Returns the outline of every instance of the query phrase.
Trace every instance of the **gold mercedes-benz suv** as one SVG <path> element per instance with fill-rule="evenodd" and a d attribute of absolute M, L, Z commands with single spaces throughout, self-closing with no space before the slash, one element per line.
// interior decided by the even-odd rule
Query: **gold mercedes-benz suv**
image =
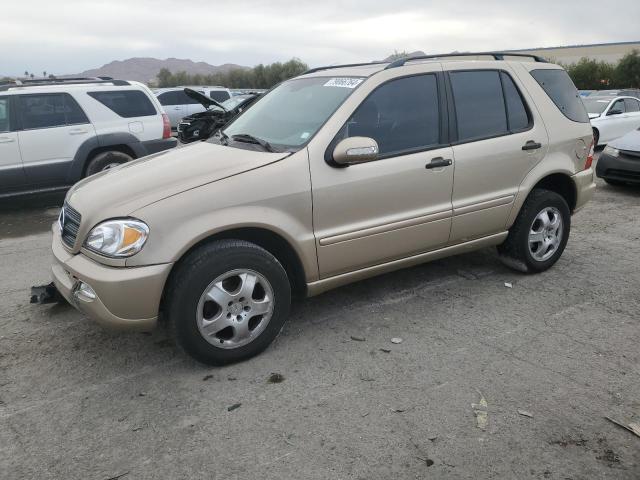
<path fill-rule="evenodd" d="M 316 68 L 278 85 L 211 138 L 180 149 L 155 154 L 86 178 L 69 190 L 59 221 L 53 225 L 53 281 L 68 302 L 101 324 L 122 329 L 147 330 L 155 326 L 159 317 L 168 321 L 179 345 L 201 362 L 223 364 L 251 357 L 266 348 L 280 332 L 289 314 L 292 296 L 311 296 L 363 278 L 479 248 L 496 246 L 505 263 L 524 272 L 541 272 L 554 265 L 569 241 L 571 216 L 591 198 L 595 187 L 592 165 L 593 141 L 589 118 L 566 71 L 535 56 L 500 53 L 408 57 L 392 62 Z"/>

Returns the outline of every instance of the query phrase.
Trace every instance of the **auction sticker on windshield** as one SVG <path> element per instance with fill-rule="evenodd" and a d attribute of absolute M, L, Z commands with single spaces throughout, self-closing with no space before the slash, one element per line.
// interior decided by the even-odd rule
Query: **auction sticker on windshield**
<path fill-rule="evenodd" d="M 361 83 L 362 83 L 363 79 L 359 78 L 338 77 L 332 78 L 323 85 L 326 87 L 340 87 L 353 89 Z"/>

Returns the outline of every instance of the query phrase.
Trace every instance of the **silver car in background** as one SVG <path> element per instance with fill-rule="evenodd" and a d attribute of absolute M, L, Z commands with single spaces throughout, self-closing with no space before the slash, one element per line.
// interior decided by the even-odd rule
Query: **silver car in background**
<path fill-rule="evenodd" d="M 205 108 L 198 102 L 184 93 L 185 86 L 157 89 L 153 91 L 169 117 L 172 129 L 175 131 L 179 123 L 182 118 L 197 113 L 205 111 Z M 219 86 L 191 86 L 187 87 L 205 95 L 219 103 L 228 100 L 232 96 L 231 91 L 227 88 Z"/>

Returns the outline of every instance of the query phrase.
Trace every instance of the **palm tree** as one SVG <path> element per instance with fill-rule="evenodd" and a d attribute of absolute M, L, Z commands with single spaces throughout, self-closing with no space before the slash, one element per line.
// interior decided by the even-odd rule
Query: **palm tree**
<path fill-rule="evenodd" d="M 28 77 L 29 76 L 29 72 L 26 70 L 25 69 L 24 76 L 24 77 Z"/>
<path fill-rule="evenodd" d="M 29 75 L 32 80 L 35 76 L 34 73 L 30 73 L 30 75 Z"/>
<path fill-rule="evenodd" d="M 43 79 L 44 78 L 48 77 L 47 76 L 47 73 L 46 70 L 42 72 Z"/>

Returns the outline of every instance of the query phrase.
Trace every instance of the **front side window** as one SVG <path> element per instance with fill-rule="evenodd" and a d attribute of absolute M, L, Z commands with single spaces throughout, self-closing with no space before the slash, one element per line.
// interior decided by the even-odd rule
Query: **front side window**
<path fill-rule="evenodd" d="M 21 117 L 23 129 L 28 129 L 49 128 L 77 124 L 88 123 L 87 117 L 74 99 L 69 94 L 63 93 L 57 94 L 44 94 L 22 95 L 18 95 L 19 109 Z"/>
<path fill-rule="evenodd" d="M 597 115 L 601 115 L 606 109 L 610 101 L 596 98 L 584 98 L 583 102 L 586 109 L 589 114 Z"/>
<path fill-rule="evenodd" d="M 313 77 L 294 79 L 284 82 L 262 97 L 227 127 L 223 133 L 231 138 L 235 135 L 248 135 L 269 142 L 274 148 L 296 150 L 309 141 L 326 121 L 364 79 L 356 77 Z M 214 136 L 210 141 L 218 143 Z"/>
<path fill-rule="evenodd" d="M 392 155 L 430 147 L 440 143 L 440 118 L 437 80 L 434 73 L 392 80 L 380 86 L 363 101 L 336 137 L 336 140 L 357 136 L 373 138 L 378 144 L 380 155 Z"/>
<path fill-rule="evenodd" d="M 620 113 L 624 113 L 626 112 L 625 105 L 625 101 L 622 99 L 614 102 L 608 112 L 608 114 Z"/>
<path fill-rule="evenodd" d="M 579 93 L 571 79 L 565 70 L 559 69 L 540 69 L 529 72 L 555 104 L 560 111 L 569 119 L 576 122 L 585 123 L 589 123 L 589 117 L 580 97 Z"/>
<path fill-rule="evenodd" d="M 7 132 L 10 130 L 9 103 L 9 97 L 0 97 L 0 132 Z"/>
<path fill-rule="evenodd" d="M 113 91 L 104 91 L 88 92 L 88 95 L 104 105 L 118 115 L 124 118 L 129 118 L 147 116 L 152 116 L 157 114 L 156 110 L 152 103 L 144 92 L 137 90 L 115 90 Z"/>

